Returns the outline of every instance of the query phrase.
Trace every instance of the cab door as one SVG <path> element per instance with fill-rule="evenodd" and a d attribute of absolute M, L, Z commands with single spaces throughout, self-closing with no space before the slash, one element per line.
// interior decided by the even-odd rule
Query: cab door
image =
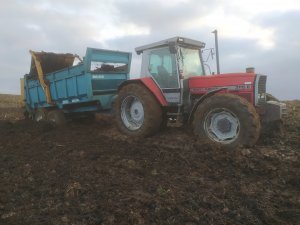
<path fill-rule="evenodd" d="M 152 77 L 161 89 L 168 103 L 176 105 L 181 104 L 181 85 L 179 81 L 178 68 L 176 58 L 176 54 L 172 54 L 169 49 L 169 47 L 163 47 L 157 49 L 147 50 L 147 52 L 144 52 L 143 59 L 143 63 L 147 62 L 147 69 L 145 69 L 146 65 L 144 65 L 144 71 L 141 71 Z"/>

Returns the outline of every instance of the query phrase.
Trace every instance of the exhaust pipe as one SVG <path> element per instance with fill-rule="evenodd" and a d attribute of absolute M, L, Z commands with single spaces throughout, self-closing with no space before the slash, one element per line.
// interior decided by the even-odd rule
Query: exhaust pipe
<path fill-rule="evenodd" d="M 253 67 L 250 67 L 246 68 L 246 73 L 255 73 L 255 68 Z"/>
<path fill-rule="evenodd" d="M 217 72 L 217 74 L 220 74 L 220 69 L 219 60 L 219 56 L 218 41 L 218 32 L 219 31 L 215 30 L 211 33 L 214 33 L 215 37 L 215 42 L 216 56 Z"/>

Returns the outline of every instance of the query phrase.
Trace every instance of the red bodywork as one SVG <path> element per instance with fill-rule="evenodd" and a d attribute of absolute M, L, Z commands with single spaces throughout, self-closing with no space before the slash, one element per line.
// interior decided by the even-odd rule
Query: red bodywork
<path fill-rule="evenodd" d="M 154 78 L 148 77 L 143 77 L 145 78 L 140 78 L 140 79 L 145 86 L 155 95 L 156 99 L 160 102 L 162 106 L 167 106 L 168 104 L 161 90 L 158 86 L 153 79 Z"/>
<path fill-rule="evenodd" d="M 189 87 L 191 95 L 203 95 L 211 91 L 221 88 L 227 88 L 218 92 L 220 93 L 230 93 L 235 94 L 244 98 L 253 104 L 254 102 L 254 87 L 256 74 L 252 73 L 232 73 L 230 74 L 223 74 L 208 76 L 197 76 L 189 78 Z M 142 78 L 134 79 L 123 82 L 122 86 L 130 82 L 140 82 L 144 84 L 148 89 L 152 93 L 153 93 L 156 98 L 162 106 L 167 106 L 168 104 L 161 90 L 156 83 L 151 77 L 146 77 Z"/>
<path fill-rule="evenodd" d="M 153 79 L 154 78 L 148 77 L 142 77 L 144 78 L 131 79 L 124 82 L 122 84 L 119 88 L 120 89 L 125 85 L 129 83 L 136 82 L 140 82 L 145 85 L 150 92 L 153 93 L 156 98 L 162 106 L 167 106 L 168 104 L 161 90 L 158 86 Z"/>
<path fill-rule="evenodd" d="M 202 95 L 208 92 L 223 87 L 227 89 L 220 91 L 220 93 L 225 92 L 235 94 L 240 96 L 246 99 L 253 104 L 254 102 L 254 87 L 256 74 L 252 73 L 232 73 L 230 74 L 223 74 L 208 76 L 203 76 L 191 77 L 189 80 L 189 86 L 191 95 Z"/>

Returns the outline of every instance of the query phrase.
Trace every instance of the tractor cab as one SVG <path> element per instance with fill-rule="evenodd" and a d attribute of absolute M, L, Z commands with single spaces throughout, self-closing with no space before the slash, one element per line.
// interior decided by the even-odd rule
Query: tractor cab
<path fill-rule="evenodd" d="M 137 54 L 143 53 L 141 71 L 141 77 L 152 77 L 162 91 L 168 104 L 181 105 L 183 101 L 184 91 L 187 87 L 187 79 L 192 76 L 203 76 L 205 74 L 201 52 L 201 48 L 205 47 L 205 44 L 202 42 L 180 37 L 176 37 L 135 48 Z"/>

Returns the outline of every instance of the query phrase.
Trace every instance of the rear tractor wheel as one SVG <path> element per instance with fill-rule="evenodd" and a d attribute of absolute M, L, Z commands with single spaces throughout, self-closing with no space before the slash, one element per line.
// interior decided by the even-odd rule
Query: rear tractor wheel
<path fill-rule="evenodd" d="M 128 135 L 133 136 L 140 137 L 144 137 L 152 135 L 160 129 L 162 122 L 163 115 L 161 107 L 151 92 L 141 85 L 137 84 L 130 84 L 125 86 L 119 91 L 117 100 L 115 105 L 116 115 L 116 119 L 117 125 L 120 131 Z"/>
<path fill-rule="evenodd" d="M 193 123 L 193 132 L 205 143 L 221 146 L 220 147 L 229 149 L 241 146 L 245 146 L 249 147 L 254 145 L 258 140 L 260 133 L 260 121 L 255 109 L 248 101 L 238 96 L 231 94 L 217 94 L 209 98 L 199 105 L 195 113 Z"/>

